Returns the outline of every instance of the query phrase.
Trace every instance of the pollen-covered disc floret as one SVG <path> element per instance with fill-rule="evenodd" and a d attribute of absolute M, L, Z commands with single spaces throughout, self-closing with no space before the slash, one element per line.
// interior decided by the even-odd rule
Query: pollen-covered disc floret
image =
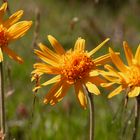
<path fill-rule="evenodd" d="M 124 64 L 120 57 L 116 55 L 114 51 L 110 48 L 109 50 L 112 61 L 116 67 L 118 69 L 113 68 L 112 66 L 106 65 L 106 70 L 107 68 L 108 72 L 103 72 L 102 75 L 110 82 L 102 84 L 105 87 L 111 86 L 111 85 L 115 84 L 119 85 L 116 89 L 111 92 L 108 97 L 110 98 L 120 93 L 122 92 L 120 91 L 126 91 L 126 93 L 128 96 L 129 97 L 135 97 L 139 96 L 140 92 L 140 44 L 138 47 L 136 51 L 135 56 L 132 52 L 132 51 L 128 45 L 127 42 L 124 41 L 123 44 L 124 50 L 128 65 Z"/>
<path fill-rule="evenodd" d="M 140 66 L 134 66 L 136 65 L 129 67 L 129 69 L 127 73 L 126 74 L 128 78 L 127 82 L 128 80 L 128 86 L 131 87 L 136 86 L 140 86 Z"/>
<path fill-rule="evenodd" d="M 95 59 L 93 59 L 92 55 L 100 49 L 109 39 L 107 39 L 100 44 L 89 52 L 85 49 L 85 40 L 81 38 L 77 39 L 73 49 L 71 48 L 70 50 L 66 51 L 65 50 L 62 46 L 53 36 L 49 35 L 48 34 L 48 39 L 54 49 L 54 51 L 50 50 L 48 47 L 41 43 L 38 45 L 40 49 L 41 50 L 35 50 L 35 54 L 44 62 L 39 62 L 34 64 L 35 71 L 34 69 L 32 72 L 33 76 L 32 77 L 32 81 L 34 80 L 38 80 L 39 77 L 43 77 L 44 74 L 51 75 L 55 76 L 54 77 L 42 83 L 43 78 L 41 78 L 39 83 L 36 84 L 34 89 L 32 91 L 36 91 L 44 86 L 51 85 L 49 84 L 54 84 L 50 90 L 47 93 L 45 97 L 44 102 L 45 104 L 49 103 L 54 106 L 57 102 L 61 101 L 66 94 L 70 88 L 72 86 L 73 86 L 78 100 L 81 106 L 85 109 L 87 105 L 87 98 L 85 94 L 85 86 L 92 95 L 92 93 L 99 96 L 100 92 L 98 88 L 99 84 L 105 81 L 99 77 L 98 68 L 98 66 L 110 60 L 110 55 L 106 54 Z M 37 79 L 34 75 L 38 75 Z"/>
<path fill-rule="evenodd" d="M 8 44 L 8 42 L 6 34 L 6 30 L 1 24 L 0 26 L 0 46 L 7 46 Z"/>
<path fill-rule="evenodd" d="M 66 55 L 64 55 L 61 61 L 62 62 L 61 73 L 65 78 L 66 76 L 67 82 L 72 84 L 78 80 L 84 78 L 93 67 L 94 65 L 94 63 L 91 58 L 86 55 L 88 54 L 82 53 L 73 52 L 71 53 L 66 53 Z"/>

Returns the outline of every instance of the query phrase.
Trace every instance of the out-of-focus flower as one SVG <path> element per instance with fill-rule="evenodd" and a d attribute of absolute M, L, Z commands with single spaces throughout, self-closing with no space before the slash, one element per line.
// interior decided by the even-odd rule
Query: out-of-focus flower
<path fill-rule="evenodd" d="M 115 89 L 115 90 L 110 93 L 108 97 L 111 98 L 111 97 L 116 95 L 120 93 L 125 90 L 126 90 L 128 97 L 135 97 L 139 95 L 140 93 L 140 44 L 138 47 L 136 51 L 136 53 L 134 56 L 133 54 L 127 43 L 128 42 L 123 42 L 123 45 L 127 61 L 128 65 L 125 65 L 122 61 L 118 55 L 116 55 L 114 51 L 110 48 L 109 49 L 110 54 L 112 61 L 117 68 L 119 70 L 117 70 L 113 67 L 109 65 L 105 65 L 105 67 L 108 71 L 107 72 L 103 71 L 100 73 L 110 82 L 101 84 L 104 87 L 108 87 L 114 84 L 120 85 Z"/>
<path fill-rule="evenodd" d="M 0 8 L 0 62 L 4 61 L 3 60 L 3 52 L 7 53 L 9 57 L 19 62 L 20 63 L 24 62 L 23 61 L 19 56 L 8 47 L 9 43 L 10 43 L 15 40 L 23 36 L 28 30 L 31 26 L 32 25 L 32 21 L 22 21 L 18 22 L 18 21 L 21 17 L 23 15 L 23 11 L 22 10 L 18 11 L 12 15 L 6 20 L 4 19 L 4 15 L 6 12 L 7 7 L 7 3 L 4 3 Z"/>
<path fill-rule="evenodd" d="M 79 102 L 83 108 L 86 108 L 87 103 L 87 99 L 85 94 L 84 91 L 84 85 L 88 90 L 88 91 L 97 95 L 101 93 L 96 85 L 101 85 L 99 84 L 105 81 L 99 77 L 98 70 L 98 66 L 103 64 L 110 59 L 110 55 L 108 54 L 99 57 L 95 59 L 92 58 L 92 55 L 102 47 L 109 39 L 107 39 L 91 51 L 89 52 L 85 50 L 85 40 L 80 38 L 78 38 L 73 49 L 66 51 L 64 49 L 61 45 L 53 36 L 49 35 L 48 38 L 55 51 L 50 50 L 50 49 L 41 43 L 39 45 L 40 50 L 35 50 L 35 54 L 44 62 L 40 63 L 35 63 L 34 66 L 35 70 L 32 72 L 33 76 L 32 81 L 35 77 L 34 78 L 34 74 L 42 76 L 44 74 L 48 74 L 53 75 L 55 76 L 51 79 L 41 84 L 33 90 L 37 90 L 37 89 L 47 85 L 55 83 L 48 93 L 47 92 L 46 96 L 44 100 L 44 103 L 51 103 L 49 104 L 54 105 L 58 102 L 63 99 L 67 92 L 70 87 L 70 86 L 74 85 L 76 95 L 79 101 Z"/>

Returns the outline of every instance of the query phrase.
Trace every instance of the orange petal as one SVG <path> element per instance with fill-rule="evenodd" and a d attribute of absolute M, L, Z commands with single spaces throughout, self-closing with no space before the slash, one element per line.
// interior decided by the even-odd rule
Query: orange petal
<path fill-rule="evenodd" d="M 49 58 L 48 57 L 45 53 L 38 50 L 34 50 L 34 52 L 37 56 L 38 55 L 39 58 L 45 62 L 53 66 L 59 67 L 57 66 L 59 66 L 58 63 L 58 61 L 57 63 L 55 59 L 55 61 Z"/>
<path fill-rule="evenodd" d="M 49 35 L 48 36 L 48 40 L 49 40 L 51 44 L 54 48 L 57 53 L 61 55 L 65 53 L 65 51 L 63 47 L 61 45 L 53 36 Z"/>
<path fill-rule="evenodd" d="M 123 90 L 122 85 L 121 85 L 118 87 L 113 91 L 109 94 L 108 98 L 112 98 L 114 96 L 118 94 Z"/>
<path fill-rule="evenodd" d="M 75 92 L 81 106 L 85 109 L 86 109 L 87 104 L 87 100 L 86 96 L 84 92 L 84 90 L 81 83 L 80 82 L 76 82 L 74 85 L 75 89 Z"/>
<path fill-rule="evenodd" d="M 132 52 L 127 43 L 127 42 L 124 41 L 123 44 L 124 49 L 125 53 L 127 59 L 128 65 L 132 65 L 133 56 Z"/>
<path fill-rule="evenodd" d="M 80 38 L 78 38 L 75 44 L 74 49 L 76 51 L 78 51 L 83 52 L 85 48 L 85 40 Z"/>
<path fill-rule="evenodd" d="M 87 88 L 90 93 L 94 93 L 95 95 L 99 95 L 100 93 L 100 92 L 97 86 L 94 84 L 90 82 L 89 82 L 85 83 L 85 84 Z"/>
<path fill-rule="evenodd" d="M 116 54 L 115 53 L 110 47 L 109 49 L 109 53 L 110 51 L 111 58 L 113 62 L 120 71 L 125 72 L 127 71 L 127 68 L 123 63 L 119 56 Z"/>
<path fill-rule="evenodd" d="M 95 77 L 90 77 L 89 76 L 88 81 L 98 86 L 100 86 L 101 83 L 105 83 L 107 81 L 105 80 L 104 79 L 97 76 L 93 76 Z"/>
<path fill-rule="evenodd" d="M 4 61 L 3 60 L 3 54 L 1 48 L 0 49 L 0 62 Z"/>
<path fill-rule="evenodd" d="M 109 52 L 108 54 L 106 54 L 94 59 L 95 66 L 96 65 L 101 65 L 105 63 L 106 63 L 106 62 L 111 60 Z"/>
<path fill-rule="evenodd" d="M 140 45 L 139 45 L 136 51 L 135 58 L 138 64 L 140 65 Z"/>
<path fill-rule="evenodd" d="M 19 20 L 23 14 L 23 10 L 19 10 L 21 11 L 18 11 L 9 17 L 10 18 L 5 21 L 4 20 L 4 24 L 3 22 L 4 27 L 8 28 Z"/>
<path fill-rule="evenodd" d="M 48 86 L 47 85 L 59 82 L 61 79 L 61 75 L 58 75 L 56 76 L 51 79 L 47 81 L 40 85 L 44 86 Z"/>
<path fill-rule="evenodd" d="M 135 87 L 129 91 L 128 96 L 129 97 L 135 97 L 139 95 L 140 93 L 140 87 Z"/>
<path fill-rule="evenodd" d="M 51 105 L 55 105 L 56 103 L 61 101 L 63 99 L 67 92 L 70 86 L 69 84 L 65 83 L 62 85 L 62 89 L 58 92 L 55 94 L 53 98 L 50 102 Z"/>
<path fill-rule="evenodd" d="M 54 52 L 49 49 L 48 47 L 41 43 L 38 44 L 38 45 L 43 52 L 45 54 L 46 54 L 47 57 L 52 60 L 56 61 L 60 59 L 58 55 Z"/>
<path fill-rule="evenodd" d="M 31 26 L 32 25 L 32 21 L 23 21 L 16 23 L 13 25 L 7 30 L 8 34 L 9 40 L 14 40 L 23 36 L 28 30 Z"/>
<path fill-rule="evenodd" d="M 87 54 L 90 56 L 92 55 L 99 50 L 104 44 L 110 40 L 108 37 L 106 40 L 105 40 L 95 48 Z"/>
<path fill-rule="evenodd" d="M 5 4 L 4 2 L 0 8 L 0 22 L 2 22 L 2 20 L 7 8 L 7 2 L 5 2 Z"/>
<path fill-rule="evenodd" d="M 36 70 L 35 69 L 34 73 L 38 72 L 50 74 L 59 74 L 60 73 L 59 69 L 48 65 L 43 63 L 36 63 L 35 62 L 34 67 Z"/>
<path fill-rule="evenodd" d="M 54 97 L 55 94 L 61 91 L 62 87 L 62 83 L 64 82 L 61 81 L 59 82 L 54 85 L 53 86 L 50 90 L 46 95 L 44 101 L 45 104 L 49 103 Z"/>
<path fill-rule="evenodd" d="M 18 62 L 21 63 L 23 63 L 23 61 L 17 54 L 7 47 L 4 47 L 2 48 L 4 52 L 5 51 L 11 59 L 13 59 Z"/>

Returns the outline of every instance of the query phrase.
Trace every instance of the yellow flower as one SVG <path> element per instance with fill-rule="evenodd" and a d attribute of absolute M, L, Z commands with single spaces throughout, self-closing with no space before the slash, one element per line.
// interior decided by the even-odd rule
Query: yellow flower
<path fill-rule="evenodd" d="M 49 104 L 54 105 L 58 102 L 63 99 L 67 92 L 70 87 L 70 86 L 74 85 L 76 95 L 79 101 L 79 102 L 83 108 L 86 108 L 87 103 L 87 99 L 85 94 L 84 93 L 84 87 L 85 85 L 88 90 L 88 91 L 97 95 L 101 93 L 100 92 L 96 85 L 100 85 L 101 82 L 105 82 L 98 75 L 98 70 L 97 66 L 102 64 L 109 60 L 110 58 L 109 54 L 104 55 L 95 59 L 92 59 L 92 55 L 102 47 L 109 39 L 107 39 L 91 51 L 89 52 L 85 51 L 85 40 L 80 38 L 78 38 L 75 44 L 74 49 L 75 50 L 69 49 L 71 50 L 65 51 L 64 49 L 61 45 L 55 38 L 50 35 L 49 34 L 48 38 L 55 51 L 52 51 L 47 47 L 41 43 L 39 45 L 40 50 L 35 50 L 35 54 L 45 63 L 35 63 L 34 66 L 35 70 L 31 73 L 33 74 L 32 81 L 33 80 L 35 79 L 34 74 L 37 75 L 41 76 L 44 74 L 50 74 L 55 76 L 51 79 L 45 82 L 39 86 L 34 88 L 34 90 L 38 90 L 37 89 L 47 85 L 55 83 L 48 93 L 47 92 L 46 96 L 44 100 L 44 103 L 51 103 Z"/>
<path fill-rule="evenodd" d="M 7 3 L 4 3 L 0 8 L 0 62 L 4 61 L 3 60 L 3 55 L 2 51 L 3 52 L 7 53 L 9 57 L 19 62 L 20 63 L 24 62 L 23 61 L 19 56 L 8 47 L 9 43 L 23 36 L 31 26 L 32 25 L 32 21 L 23 21 L 17 22 L 21 17 L 23 15 L 23 11 L 22 10 L 18 11 L 12 15 L 6 20 L 3 19 L 4 15 L 6 12 L 7 7 Z"/>
<path fill-rule="evenodd" d="M 118 71 L 111 66 L 109 65 L 105 65 L 105 68 L 109 71 L 107 72 L 101 72 L 104 77 L 108 80 L 109 80 L 109 83 L 106 83 L 100 84 L 104 87 L 108 87 L 114 84 L 118 84 L 119 85 L 115 90 L 110 93 L 108 97 L 110 98 L 115 95 L 119 94 L 121 91 L 126 90 L 128 95 L 128 97 L 135 97 L 139 95 L 140 93 L 140 44 L 138 47 L 136 51 L 135 57 L 133 54 L 131 50 L 126 42 L 123 42 L 123 45 L 127 61 L 128 65 L 125 65 L 122 61 L 119 56 L 117 56 L 111 48 L 109 50 L 112 61 L 119 71 Z"/>

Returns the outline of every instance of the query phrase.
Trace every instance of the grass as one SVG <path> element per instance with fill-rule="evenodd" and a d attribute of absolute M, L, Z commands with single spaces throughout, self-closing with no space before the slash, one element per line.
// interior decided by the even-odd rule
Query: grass
<path fill-rule="evenodd" d="M 18 140 L 57 140 L 86 140 L 88 136 L 88 123 L 87 119 L 88 115 L 88 110 L 82 110 L 78 102 L 72 88 L 63 101 L 59 103 L 55 106 L 45 105 L 42 103 L 43 95 L 49 90 L 48 86 L 44 88 L 37 97 L 34 109 L 33 109 L 33 95 L 32 91 L 33 85 L 30 80 L 31 76 L 30 74 L 33 69 L 32 66 L 36 59 L 33 53 L 32 40 L 33 40 L 34 24 L 26 36 L 11 45 L 11 48 L 24 58 L 25 64 L 20 65 L 5 56 L 5 79 L 6 83 L 5 88 L 6 94 L 10 87 L 11 83 L 14 90 L 14 93 L 6 98 L 6 114 L 8 137 L 9 140 L 17 139 Z M 108 46 L 113 46 L 115 50 L 122 52 L 122 38 L 117 42 L 115 42 L 114 33 L 114 28 L 120 27 L 120 32 L 123 32 L 121 26 L 125 25 L 126 30 L 123 37 L 133 46 L 132 50 L 136 50 L 137 43 L 140 35 L 138 31 L 140 27 L 137 20 L 137 14 L 134 13 L 130 14 L 130 10 L 127 15 L 124 14 L 126 10 L 130 9 L 130 5 L 125 5 L 124 10 L 120 10 L 116 16 L 112 15 L 106 8 L 100 9 L 96 8 L 89 2 L 72 1 L 72 2 L 63 0 L 62 2 L 55 0 L 39 0 L 41 1 L 29 0 L 27 3 L 23 0 L 19 1 L 13 0 L 14 1 L 9 1 L 10 9 L 12 13 L 20 9 L 25 10 L 23 19 L 33 20 L 35 23 L 35 8 L 39 6 L 41 16 L 39 36 L 38 42 L 43 42 L 49 46 L 50 45 L 46 38 L 48 34 L 54 35 L 63 45 L 65 49 L 73 47 L 75 40 L 80 36 L 86 39 L 88 51 L 99 44 L 103 39 L 100 38 L 98 30 L 101 30 L 105 36 L 110 37 L 112 43 L 108 43 L 105 47 L 100 50 L 98 55 L 108 52 Z M 102 95 L 95 98 L 95 136 L 95 140 L 118 140 L 121 135 L 121 111 L 120 111 L 113 122 L 113 117 L 121 101 L 122 96 L 109 100 L 106 97 L 109 92 L 108 90 L 102 90 Z M 133 118 L 131 120 L 124 140 L 130 140 L 132 134 Z M 74 16 L 79 19 L 75 25 L 73 31 L 71 28 L 71 23 Z M 95 27 L 89 23 L 89 17 L 98 26 Z M 128 113 L 127 111 L 128 117 L 131 109 L 134 103 L 132 101 L 129 106 Z M 8 68 L 10 68 L 11 77 L 8 76 Z M 31 116 L 32 110 L 34 114 L 33 119 Z M 126 118 L 122 118 L 122 120 L 126 120 Z M 131 34 L 132 31 L 133 37 Z"/>

